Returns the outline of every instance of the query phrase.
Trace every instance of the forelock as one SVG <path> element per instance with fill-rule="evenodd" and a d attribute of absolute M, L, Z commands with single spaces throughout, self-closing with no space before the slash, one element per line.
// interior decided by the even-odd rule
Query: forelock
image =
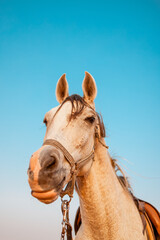
<path fill-rule="evenodd" d="M 100 129 L 100 133 L 101 137 L 105 137 L 106 136 L 105 131 L 105 129 L 103 121 L 101 114 L 99 114 L 96 112 L 95 112 L 94 108 L 91 107 L 80 95 L 74 94 L 72 95 L 67 97 L 62 103 L 58 109 L 56 113 L 57 115 L 57 113 L 62 107 L 66 102 L 70 102 L 72 106 L 71 111 L 70 119 L 69 120 L 73 119 L 82 113 L 85 107 L 89 107 L 91 109 L 96 113 L 98 120 Z"/>

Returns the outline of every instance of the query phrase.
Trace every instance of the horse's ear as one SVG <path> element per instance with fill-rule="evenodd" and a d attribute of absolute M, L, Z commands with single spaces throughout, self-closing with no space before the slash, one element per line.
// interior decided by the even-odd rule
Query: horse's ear
<path fill-rule="evenodd" d="M 56 92 L 56 97 L 57 101 L 61 104 L 69 94 L 68 91 L 68 84 L 66 78 L 66 74 L 63 74 L 60 78 L 57 83 Z"/>
<path fill-rule="evenodd" d="M 82 84 L 82 88 L 84 96 L 85 101 L 90 102 L 88 103 L 92 103 L 94 100 L 97 94 L 97 89 L 95 81 L 91 74 L 90 74 L 87 72 L 85 72 L 85 76 Z"/>

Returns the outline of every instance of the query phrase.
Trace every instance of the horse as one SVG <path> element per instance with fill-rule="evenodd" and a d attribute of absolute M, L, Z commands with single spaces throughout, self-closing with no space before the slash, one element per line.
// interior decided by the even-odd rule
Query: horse
<path fill-rule="evenodd" d="M 76 94 L 69 96 L 68 85 L 65 74 L 62 75 L 58 81 L 56 88 L 56 97 L 59 105 L 46 113 L 43 121 L 46 126 L 46 131 L 43 144 L 31 157 L 28 172 L 28 179 L 32 196 L 36 198 L 40 201 L 46 204 L 54 202 L 60 195 L 63 199 L 63 195 L 67 194 L 72 197 L 75 185 L 79 197 L 81 218 L 82 222 L 75 236 L 75 240 L 144 240 L 148 239 L 146 231 L 144 231 L 144 227 L 142 219 L 131 192 L 126 177 L 121 178 L 116 175 L 116 170 L 120 169 L 115 161 L 111 157 L 104 139 L 105 137 L 105 130 L 102 117 L 96 112 L 94 100 L 97 94 L 97 89 L 95 81 L 91 74 L 85 71 L 85 76 L 82 85 L 83 97 Z"/>

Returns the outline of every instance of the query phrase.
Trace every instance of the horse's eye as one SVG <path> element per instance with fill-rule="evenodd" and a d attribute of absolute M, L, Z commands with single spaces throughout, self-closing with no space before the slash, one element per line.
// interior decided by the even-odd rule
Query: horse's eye
<path fill-rule="evenodd" d="M 43 122 L 47 127 L 47 120 L 48 119 L 44 118 Z"/>
<path fill-rule="evenodd" d="M 85 122 L 86 121 L 92 124 L 93 122 L 94 124 L 95 118 L 96 117 L 92 116 L 90 117 L 85 118 Z"/>

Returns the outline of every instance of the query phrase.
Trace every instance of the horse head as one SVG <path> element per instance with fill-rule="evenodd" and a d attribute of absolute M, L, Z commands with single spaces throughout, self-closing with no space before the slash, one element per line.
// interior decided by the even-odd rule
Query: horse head
<path fill-rule="evenodd" d="M 63 188 L 71 181 L 73 177 L 82 176 L 88 173 L 93 161 L 94 149 L 96 140 L 95 135 L 102 136 L 104 135 L 103 123 L 95 110 L 94 102 L 97 92 L 95 81 L 91 75 L 87 72 L 85 72 L 85 77 L 83 81 L 82 86 L 84 96 L 75 95 L 69 96 L 68 89 L 68 85 L 65 74 L 61 76 L 61 77 L 58 81 L 56 89 L 56 97 L 60 105 L 52 109 L 45 114 L 44 121 L 46 125 L 46 131 L 44 139 L 44 143 L 31 157 L 28 172 L 28 180 L 32 191 L 32 195 L 42 202 L 45 203 L 50 203 L 56 200 L 63 191 Z"/>

